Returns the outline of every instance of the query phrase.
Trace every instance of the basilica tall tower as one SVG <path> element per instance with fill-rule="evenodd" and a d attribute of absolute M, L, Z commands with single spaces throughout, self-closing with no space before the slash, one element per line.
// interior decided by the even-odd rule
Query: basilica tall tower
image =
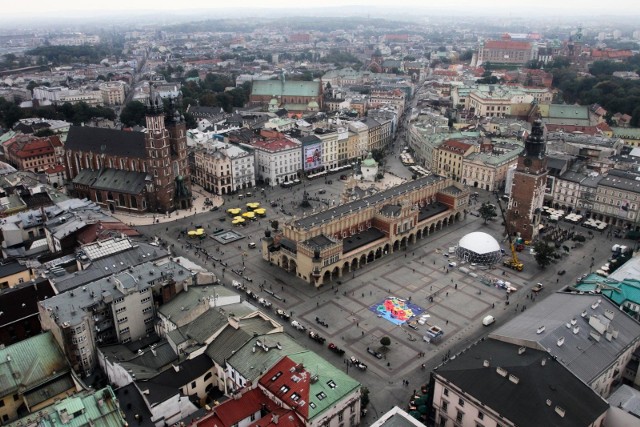
<path fill-rule="evenodd" d="M 171 166 L 171 152 L 169 131 L 165 128 L 165 117 L 161 98 L 158 96 L 151 100 L 147 110 L 146 119 L 145 148 L 148 166 L 147 171 L 152 181 L 152 185 L 155 189 L 154 194 L 156 196 L 150 199 L 150 211 L 164 213 L 173 211 L 174 181 Z"/>
<path fill-rule="evenodd" d="M 544 134 L 544 126 L 540 120 L 536 120 L 533 124 L 531 133 L 526 140 L 524 149 L 519 157 L 511 189 L 509 205 L 506 214 L 508 229 L 510 233 L 515 233 L 526 240 L 535 239 L 538 235 L 547 177 L 547 169 L 546 146 Z"/>

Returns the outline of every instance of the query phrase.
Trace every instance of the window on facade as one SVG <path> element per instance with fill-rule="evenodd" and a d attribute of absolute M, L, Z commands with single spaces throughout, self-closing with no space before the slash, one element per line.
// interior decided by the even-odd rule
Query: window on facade
<path fill-rule="evenodd" d="M 194 389 L 196 388 L 196 381 L 192 381 L 194 382 L 191 382 L 191 388 Z"/>
<path fill-rule="evenodd" d="M 464 413 L 460 411 L 457 411 L 456 416 L 456 422 L 461 423 L 464 415 Z"/>
<path fill-rule="evenodd" d="M 441 404 L 442 412 L 443 412 L 447 413 L 446 412 L 448 411 L 448 402 L 446 401 L 442 401 L 442 406 Z"/>
<path fill-rule="evenodd" d="M 209 372 L 204 376 L 203 380 L 206 381 L 211 378 L 213 374 L 211 373 L 213 372 Z"/>

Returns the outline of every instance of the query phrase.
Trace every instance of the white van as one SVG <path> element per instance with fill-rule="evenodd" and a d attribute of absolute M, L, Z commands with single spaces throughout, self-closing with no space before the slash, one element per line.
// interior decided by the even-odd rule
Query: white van
<path fill-rule="evenodd" d="M 495 322 L 495 318 L 491 315 L 487 315 L 487 316 L 483 318 L 482 323 L 484 326 L 488 326 L 494 323 Z"/>

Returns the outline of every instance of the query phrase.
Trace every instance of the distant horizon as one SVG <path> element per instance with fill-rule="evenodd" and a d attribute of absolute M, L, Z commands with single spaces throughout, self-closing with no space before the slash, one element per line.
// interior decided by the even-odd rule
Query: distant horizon
<path fill-rule="evenodd" d="M 191 0 L 186 6 L 180 2 L 165 0 L 137 0 L 133 1 L 113 0 L 106 2 L 89 2 L 82 0 L 25 0 L 21 2 L 7 2 L 2 5 L 2 14 L 27 18 L 47 14 L 84 14 L 89 12 L 100 13 L 171 11 L 188 13 L 200 11 L 204 12 L 215 11 L 236 12 L 240 15 L 251 14 L 251 11 L 269 11 L 273 12 L 297 10 L 302 11 L 361 7 L 367 9 L 412 9 L 419 13 L 429 12 L 462 14 L 471 15 L 485 12 L 493 14 L 516 15 L 524 11 L 536 11 L 543 15 L 562 13 L 568 18 L 575 16 L 631 16 L 640 14 L 640 8 L 636 2 L 631 0 L 619 0 L 613 9 L 611 4 L 592 0 L 561 2 L 554 0 L 539 0 L 534 4 L 518 4 L 508 0 L 451 0 L 444 4 L 430 4 L 422 0 L 398 0 L 391 5 L 385 0 L 324 0 L 320 3 L 303 3 L 293 0 L 274 0 L 267 2 L 260 0 L 237 0 L 232 6 L 219 0 Z"/>

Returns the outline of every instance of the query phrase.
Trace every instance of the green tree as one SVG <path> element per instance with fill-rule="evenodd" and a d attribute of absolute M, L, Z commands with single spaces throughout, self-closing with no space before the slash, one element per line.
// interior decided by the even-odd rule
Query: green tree
<path fill-rule="evenodd" d="M 366 408 L 370 400 L 369 395 L 369 391 L 367 387 L 362 387 L 361 390 L 361 407 L 362 409 Z"/>
<path fill-rule="evenodd" d="M 34 136 L 41 137 L 45 137 L 52 136 L 55 134 L 51 129 L 47 128 L 43 129 L 41 129 L 34 132 Z"/>
<path fill-rule="evenodd" d="M 467 50 L 466 50 L 459 55 L 459 60 L 462 61 L 469 61 L 472 59 L 474 51 L 470 49 L 469 49 Z"/>
<path fill-rule="evenodd" d="M 185 122 L 187 129 L 193 129 L 197 127 L 197 122 L 194 116 L 188 112 L 184 112 L 183 114 L 185 119 Z"/>
<path fill-rule="evenodd" d="M 5 63 L 6 62 L 10 64 L 11 64 L 16 61 L 17 57 L 15 54 L 10 53 L 2 55 L 4 56 Z"/>
<path fill-rule="evenodd" d="M 0 121 L 4 126 L 9 128 L 13 126 L 17 121 L 23 118 L 23 111 L 14 103 L 7 101 L 2 97 L 0 97 Z"/>
<path fill-rule="evenodd" d="M 534 244 L 535 257 L 534 257 L 539 267 L 544 268 L 551 264 L 553 257 L 555 253 L 555 248 L 549 245 L 544 241 L 539 241 Z"/>
<path fill-rule="evenodd" d="M 196 69 L 192 69 L 188 71 L 185 76 L 186 78 L 190 78 L 199 77 L 199 71 Z"/>
<path fill-rule="evenodd" d="M 133 126 L 138 125 L 142 126 L 145 124 L 146 106 L 142 103 L 138 101 L 132 101 L 127 103 L 123 109 L 120 118 L 121 122 L 127 126 Z"/>
<path fill-rule="evenodd" d="M 272 222 L 271 220 L 271 226 L 274 231 L 278 231 L 279 223 L 277 220 L 273 220 Z"/>
<path fill-rule="evenodd" d="M 497 216 L 496 207 L 494 204 L 488 202 L 484 202 L 478 210 L 481 217 L 486 225 L 489 220 L 491 220 Z"/>
<path fill-rule="evenodd" d="M 391 343 L 391 339 L 387 336 L 383 336 L 380 340 L 380 344 L 384 347 L 388 347 Z"/>

